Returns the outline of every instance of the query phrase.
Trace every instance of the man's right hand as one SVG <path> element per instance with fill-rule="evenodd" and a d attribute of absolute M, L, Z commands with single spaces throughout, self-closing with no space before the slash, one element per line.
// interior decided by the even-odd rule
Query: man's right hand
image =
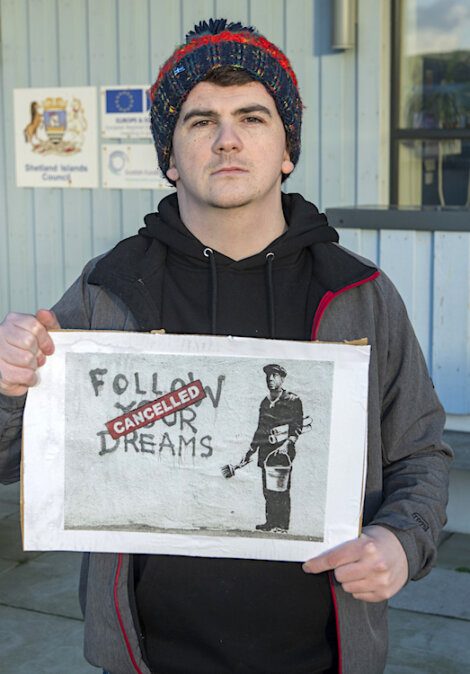
<path fill-rule="evenodd" d="M 61 329 L 55 315 L 51 310 L 37 310 L 36 316 L 26 314 L 10 313 L 0 325 L 0 393 L 9 396 L 20 396 L 26 393 L 29 387 L 34 386 L 37 382 L 37 369 L 46 363 L 46 357 L 54 353 L 54 343 L 48 331 L 54 329 Z"/>

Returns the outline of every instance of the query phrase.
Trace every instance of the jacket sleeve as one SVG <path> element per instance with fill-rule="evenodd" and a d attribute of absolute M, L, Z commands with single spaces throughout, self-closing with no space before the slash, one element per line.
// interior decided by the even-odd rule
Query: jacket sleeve
<path fill-rule="evenodd" d="M 409 567 L 409 578 L 415 580 L 427 574 L 435 560 L 438 536 L 446 520 L 445 509 L 447 504 L 449 467 L 452 454 L 450 449 L 442 440 L 442 433 L 445 421 L 445 413 L 439 401 L 430 378 L 425 361 L 402 300 L 392 284 L 390 290 L 391 296 L 386 298 L 388 329 L 388 348 L 383 356 L 385 374 L 382 383 L 381 418 L 382 459 L 383 465 L 383 501 L 371 523 L 388 527 L 399 539 L 407 556 Z"/>
<path fill-rule="evenodd" d="M 7 484 L 18 481 L 20 477 L 21 437 L 23 413 L 26 396 L 11 397 L 0 394 L 0 483 Z"/>
<path fill-rule="evenodd" d="M 22 427 L 24 406 L 27 396 L 11 397 L 0 394 L 0 482 L 7 484 L 20 480 L 21 443 Z M 61 299 L 53 308 L 58 318 L 61 327 L 68 328 L 86 329 L 90 327 L 90 298 L 86 283 L 87 271 L 93 264 L 93 260 L 85 269 L 81 277 L 69 288 Z"/>

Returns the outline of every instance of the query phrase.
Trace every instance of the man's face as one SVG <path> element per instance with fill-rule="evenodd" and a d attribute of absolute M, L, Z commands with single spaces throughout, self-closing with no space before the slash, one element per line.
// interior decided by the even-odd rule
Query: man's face
<path fill-rule="evenodd" d="M 282 376 L 276 372 L 270 372 L 266 377 L 267 384 L 269 391 L 277 391 L 282 388 L 283 380 Z"/>
<path fill-rule="evenodd" d="M 239 86 L 222 87 L 209 82 L 201 82 L 192 89 L 181 110 L 173 137 L 173 146 L 168 177 L 176 182 L 179 198 L 184 198 L 186 207 L 206 205 L 224 209 L 240 207 L 253 202 L 264 200 L 268 195 L 279 193 L 282 173 L 290 173 L 293 169 L 286 147 L 285 131 L 274 101 L 260 82 L 252 82 Z"/>

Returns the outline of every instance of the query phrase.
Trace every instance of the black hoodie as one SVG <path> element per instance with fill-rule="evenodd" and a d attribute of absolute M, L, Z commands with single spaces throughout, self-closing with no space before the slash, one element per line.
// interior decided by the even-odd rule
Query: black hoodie
<path fill-rule="evenodd" d="M 300 564 L 247 560 L 135 555 L 135 594 L 147 658 L 152 671 L 164 674 L 175 672 L 202 673 L 255 672 L 293 674 L 336 671 L 336 640 L 332 605 L 327 575 L 313 576 L 304 574 Z M 282 205 L 289 229 L 260 253 L 237 262 L 218 252 L 208 249 L 180 221 L 176 194 L 166 198 L 159 204 L 159 212 L 147 215 L 139 236 L 165 244 L 164 276 L 152 285 L 152 269 L 141 270 L 155 305 L 161 307 L 161 325 L 170 333 L 205 333 L 298 340 L 310 339 L 313 316 L 318 303 L 325 290 L 315 278 L 311 248 L 314 244 L 338 241 L 337 234 L 318 210 L 297 194 L 282 196 Z"/>
<path fill-rule="evenodd" d="M 283 207 L 285 218 L 289 225 L 288 230 L 276 239 L 264 250 L 239 262 L 206 247 L 184 226 L 179 217 L 176 194 L 160 202 L 159 213 L 148 214 L 145 219 L 146 226 L 138 233 L 144 237 L 155 238 L 167 247 L 162 297 L 159 303 L 162 308 L 162 322 L 167 332 L 176 333 L 186 332 L 291 339 L 309 339 L 313 312 L 320 297 L 324 291 L 312 275 L 312 257 L 308 248 L 313 244 L 339 240 L 336 231 L 327 224 L 326 217 L 299 195 L 283 195 Z"/>

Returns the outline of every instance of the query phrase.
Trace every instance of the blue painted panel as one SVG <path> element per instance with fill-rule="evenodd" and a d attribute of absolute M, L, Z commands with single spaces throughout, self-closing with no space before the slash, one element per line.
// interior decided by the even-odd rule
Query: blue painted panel
<path fill-rule="evenodd" d="M 179 10 L 179 3 L 175 3 L 174 0 L 160 0 L 158 3 L 150 2 L 150 13 L 149 24 L 151 28 L 149 32 L 150 52 L 150 65 L 149 82 L 152 83 L 156 80 L 159 68 L 177 46 L 183 41 L 181 22 L 181 18 Z"/>
<path fill-rule="evenodd" d="M 360 254 L 361 244 L 360 240 L 361 234 L 361 230 L 358 229 L 340 228 L 338 226 L 337 231 L 339 235 L 339 243 L 346 248 L 356 253 Z"/>
<path fill-rule="evenodd" d="M 381 267 L 390 277 L 402 296 L 429 366 L 431 361 L 430 356 L 430 335 L 432 304 L 432 233 L 395 230 L 382 230 L 380 234 L 380 253 Z"/>
<path fill-rule="evenodd" d="M 286 182 L 286 191 L 298 192 L 321 207 L 319 200 L 321 195 L 320 184 L 320 159 L 318 150 L 320 143 L 320 118 L 321 102 L 319 98 L 319 65 L 318 60 L 314 55 L 314 36 L 318 36 L 316 31 L 314 35 L 314 3 L 306 2 L 303 6 L 302 11 L 289 11 L 289 4 L 287 10 L 286 37 L 285 48 L 298 79 L 301 96 L 305 106 L 303 117 L 302 148 L 300 160 L 291 177 Z"/>
<path fill-rule="evenodd" d="M 285 48 L 284 2 L 284 0 L 252 0 L 250 3 L 250 23 L 254 25 L 258 30 L 281 49 Z"/>
<path fill-rule="evenodd" d="M 337 228 L 340 238 L 339 244 L 343 246 L 373 262 L 375 264 L 379 264 L 379 257 L 380 253 L 379 246 L 379 239 L 377 231 L 373 230 L 369 230 Z"/>
<path fill-rule="evenodd" d="M 183 34 L 182 39 L 187 32 L 193 28 L 193 26 L 203 20 L 213 17 L 215 13 L 215 5 L 214 0 L 182 0 L 181 4 L 182 6 L 182 12 L 181 17 Z"/>
<path fill-rule="evenodd" d="M 33 206 L 34 216 L 36 262 L 36 282 L 38 307 L 51 306 L 60 296 L 64 285 L 63 270 L 62 209 L 62 190 L 58 188 L 45 188 L 34 190 Z M 58 20 L 55 0 L 39 0 L 29 3 L 29 20 L 34 29 L 30 33 L 30 65 L 31 81 L 34 86 L 46 86 L 50 87 L 59 85 L 59 68 L 60 60 L 58 48 Z"/>
<path fill-rule="evenodd" d="M 319 202 L 322 209 L 335 205 L 355 204 L 355 181 L 354 177 L 355 153 L 356 112 L 355 99 L 356 75 L 356 56 L 354 50 L 341 52 L 331 49 L 332 6 L 329 1 L 316 2 L 314 49 L 319 61 L 319 81 L 320 121 L 319 146 L 313 149 L 319 154 L 320 170 L 320 195 Z"/>
<path fill-rule="evenodd" d="M 3 95 L 4 117 L 0 121 L 4 126 L 5 189 L 8 224 L 6 233 L 9 238 L 4 242 L 8 251 L 8 264 L 10 295 L 10 304 L 3 308 L 2 315 L 12 308 L 21 312 L 27 312 L 36 306 L 34 219 L 33 210 L 33 189 L 16 187 L 15 165 L 13 93 L 14 88 L 30 87 L 29 48 L 29 31 L 28 3 L 24 0 L 2 0 L 2 58 L 0 65 L 3 70 Z"/>
<path fill-rule="evenodd" d="M 142 83 L 150 84 L 150 45 L 147 39 L 150 18 L 147 0 L 137 0 L 132 3 L 118 3 L 118 13 L 119 35 L 125 33 L 126 39 L 122 40 L 121 46 L 119 50 L 118 59 L 120 80 L 121 84 Z M 151 210 L 152 194 L 150 190 L 122 190 L 122 237 L 130 236 L 136 233 L 139 227 L 143 224 L 142 217 Z M 152 143 L 152 141 L 135 141 L 143 143 Z M 155 165 L 157 165 L 157 158 L 155 152 Z"/>
<path fill-rule="evenodd" d="M 433 334 L 433 370 L 434 382 L 447 411 L 454 414 L 470 414 L 470 233 L 435 233 L 435 265 L 434 270 L 435 284 Z"/>
<path fill-rule="evenodd" d="M 248 7 L 252 3 L 247 0 L 239 0 L 237 3 L 232 0 L 215 0 L 215 16 L 218 18 L 225 18 L 234 21 L 239 21 L 246 25 L 252 22 L 252 20 L 250 16 Z"/>
<path fill-rule="evenodd" d="M 152 84 L 157 78 L 159 69 L 177 46 L 183 42 L 185 33 L 191 28 L 182 26 L 180 4 L 170 0 L 162 0 L 158 3 L 150 2 L 150 14 L 149 22 L 151 26 L 150 43 L 150 73 L 148 81 Z M 165 190 L 156 190 L 150 196 L 149 206 L 144 208 L 145 212 L 155 211 L 160 200 L 169 193 Z M 142 211 L 137 215 L 141 218 L 144 213 Z"/>
<path fill-rule="evenodd" d="M 0 123 L 0 321 L 3 316 L 1 309 L 9 306 L 10 290 L 10 283 L 8 259 L 8 250 L 9 228 L 7 204 L 6 183 L 6 170 L 7 160 L 5 144 L 5 133 L 4 126 Z M 0 102 L 0 117 L 4 118 L 5 112 L 6 101 L 3 96 Z M 3 71 L 0 67 L 0 91 L 4 91 Z"/>
<path fill-rule="evenodd" d="M 92 202 L 90 189 L 70 189 L 61 191 L 62 205 L 63 269 L 64 283 L 67 288 L 80 273 L 85 262 L 91 258 L 93 253 L 92 234 Z M 60 84 L 70 86 L 83 86 L 89 84 L 89 53 L 87 40 L 88 12 L 88 4 L 78 3 L 73 0 L 65 0 L 58 3 L 58 17 L 59 35 L 68 37 L 59 40 L 58 51 L 60 74 Z M 87 49 L 83 48 L 84 38 Z"/>
<path fill-rule="evenodd" d="M 88 25 L 90 84 L 100 86 L 120 83 L 119 72 L 119 65 L 117 56 L 120 39 L 118 32 L 117 6 L 115 0 L 102 0 L 98 3 L 94 2 L 89 3 Z M 93 229 L 92 233 L 93 255 L 101 254 L 115 245 L 122 237 L 122 202 L 121 191 L 97 189 L 91 191 L 91 206 Z"/>
<path fill-rule="evenodd" d="M 358 4 L 358 32 L 356 53 L 357 59 L 357 85 L 356 89 L 357 113 L 357 129 L 356 133 L 357 153 L 356 160 L 357 204 L 377 204 L 386 203 L 388 196 L 387 182 L 388 172 L 388 163 L 384 162 L 384 154 L 388 148 L 388 142 L 384 132 L 388 134 L 388 120 L 389 102 L 384 94 L 389 90 L 383 87 L 384 77 L 388 77 L 388 63 L 384 63 L 385 58 L 384 49 L 390 33 L 383 30 L 385 15 L 390 14 L 389 3 L 372 0 L 361 0 Z M 352 107 L 347 109 L 352 114 Z"/>

